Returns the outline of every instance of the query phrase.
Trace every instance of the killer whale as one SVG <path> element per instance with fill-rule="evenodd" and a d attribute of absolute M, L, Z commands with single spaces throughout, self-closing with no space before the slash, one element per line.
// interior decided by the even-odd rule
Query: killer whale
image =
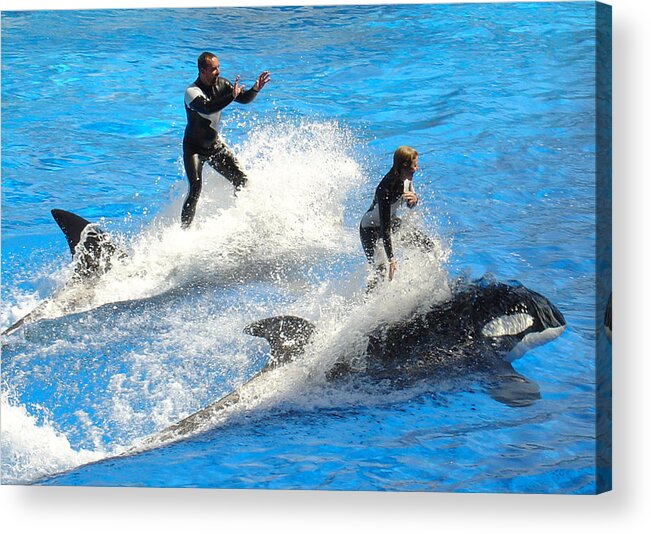
<path fill-rule="evenodd" d="M 470 284 L 460 284 L 453 289 L 452 296 L 444 302 L 435 304 L 425 313 L 417 312 L 407 319 L 396 324 L 379 325 L 368 336 L 365 374 L 371 378 L 402 385 L 420 380 L 474 373 L 482 374 L 489 393 L 495 400 L 510 406 L 527 406 L 540 398 L 539 386 L 514 370 L 512 362 L 534 347 L 547 343 L 560 335 L 565 328 L 566 322 L 562 314 L 548 299 L 517 282 L 501 283 L 485 278 Z M 294 357 L 304 339 L 287 339 L 287 328 L 279 335 L 277 322 L 273 317 L 247 326 L 246 333 L 267 339 L 271 349 L 272 360 L 282 362 Z M 337 379 L 354 372 L 344 359 L 335 363 L 329 374 L 329 379 Z M 290 320 L 286 317 L 279 320 L 284 325 Z M 290 353 L 285 349 L 289 345 L 292 349 Z"/>
<path fill-rule="evenodd" d="M 562 333 L 566 325 L 563 315 L 548 299 L 517 282 L 501 283 L 484 278 L 469 284 L 458 283 L 448 300 L 432 305 L 428 311 L 415 313 L 400 323 L 380 325 L 368 334 L 366 376 L 373 379 L 388 381 L 398 387 L 418 381 L 472 374 L 481 376 L 487 391 L 494 400 L 512 407 L 524 407 L 540 399 L 540 386 L 516 371 L 511 363 L 533 347 L 552 341 Z M 261 378 L 271 370 L 300 358 L 312 340 L 317 328 L 313 323 L 297 316 L 282 315 L 256 321 L 244 327 L 244 333 L 266 339 L 270 347 L 268 362 L 259 372 L 237 389 L 211 404 L 158 433 L 150 442 L 158 445 L 203 430 L 215 415 L 240 401 L 242 390 Z M 352 369 L 345 360 L 338 360 L 328 373 L 328 380 L 340 380 L 359 372 Z"/>
<path fill-rule="evenodd" d="M 39 304 L 36 308 L 3 331 L 0 335 L 5 336 L 14 332 L 26 324 L 36 321 L 42 317 L 50 305 L 71 285 L 83 283 L 88 284 L 110 270 L 115 260 L 121 260 L 127 257 L 126 253 L 113 242 L 108 235 L 95 224 L 71 212 L 59 209 L 51 209 L 51 215 L 65 236 L 72 256 L 74 267 L 72 278 L 65 287 Z"/>

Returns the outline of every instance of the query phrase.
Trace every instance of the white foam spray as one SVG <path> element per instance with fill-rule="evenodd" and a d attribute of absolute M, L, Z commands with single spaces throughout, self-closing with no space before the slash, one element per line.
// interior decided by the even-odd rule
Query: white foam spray
<path fill-rule="evenodd" d="M 64 471 L 89 462 L 99 460 L 106 454 L 100 451 L 74 450 L 65 435 L 55 429 L 47 419 L 40 422 L 23 406 L 10 403 L 7 393 L 1 395 L 1 461 L 2 468 L 0 472 L 3 484 L 14 484 L 31 482 L 49 474 Z"/>
<path fill-rule="evenodd" d="M 247 143 L 234 148 L 250 179 L 247 187 L 234 197 L 231 185 L 209 168 L 204 171 L 204 187 L 192 228 L 182 231 L 179 221 L 184 192 L 177 187 L 174 200 L 145 226 L 127 234 L 113 236 L 130 255 L 74 300 L 78 312 L 94 310 L 53 326 L 43 339 L 21 339 L 12 357 L 21 364 L 14 387 L 29 386 L 29 362 L 39 353 L 41 372 L 50 373 L 60 381 L 59 399 L 73 398 L 67 425 L 57 419 L 57 429 L 46 421 L 36 421 L 27 407 L 8 403 L 3 396 L 3 420 L 7 409 L 11 419 L 31 429 L 20 437 L 13 428 L 3 442 L 3 469 L 11 481 L 29 480 L 108 455 L 114 455 L 234 389 L 259 369 L 269 350 L 264 341 L 241 334 L 246 323 L 272 315 L 295 314 L 314 321 L 319 331 L 302 359 L 272 372 L 242 389 L 240 402 L 208 423 L 212 427 L 231 417 L 288 405 L 308 408 L 374 402 L 373 397 L 355 390 L 330 390 L 325 377 L 336 361 L 343 358 L 353 367 L 363 371 L 366 336 L 379 324 L 396 322 L 450 295 L 445 264 L 450 249 L 439 241 L 431 253 L 400 246 L 397 278 L 378 287 L 371 296 L 364 293 L 367 271 L 356 228 L 342 227 L 346 199 L 378 178 L 365 176 L 360 163 L 358 141 L 337 123 L 285 122 L 252 128 Z M 75 390 L 75 378 L 98 381 L 87 385 L 90 393 L 78 398 L 65 394 Z M 13 306 L 23 310 L 34 295 L 15 293 Z M 60 266 L 51 279 L 65 278 L 65 269 Z M 47 455 L 30 454 L 42 445 L 50 451 Z"/>

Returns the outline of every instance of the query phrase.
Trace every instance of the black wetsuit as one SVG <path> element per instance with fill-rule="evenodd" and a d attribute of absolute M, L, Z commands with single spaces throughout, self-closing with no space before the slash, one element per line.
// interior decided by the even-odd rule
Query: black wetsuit
<path fill-rule="evenodd" d="M 401 219 L 396 216 L 397 209 L 403 202 L 403 194 L 407 192 L 414 192 L 412 180 L 402 180 L 390 171 L 382 180 L 376 189 L 373 201 L 369 209 L 364 215 L 360 223 L 360 237 L 363 249 L 369 263 L 374 264 L 375 249 L 378 241 L 382 239 L 387 259 L 391 262 L 394 257 L 393 253 L 392 234 L 401 226 Z M 403 233 L 401 241 L 410 242 L 427 251 L 432 250 L 434 244 L 430 238 L 415 228 L 413 228 Z M 375 268 L 381 272 L 385 269 L 382 263 Z"/>
<path fill-rule="evenodd" d="M 246 104 L 254 100 L 258 92 L 251 88 L 233 99 L 233 85 L 226 79 L 219 77 L 213 86 L 204 85 L 199 78 L 185 90 L 185 105 L 187 121 L 183 142 L 183 156 L 185 169 L 189 184 L 189 192 L 183 206 L 181 217 L 183 227 L 188 227 L 194 218 L 196 207 L 202 189 L 202 173 L 203 165 L 206 161 L 218 172 L 228 179 L 238 190 L 246 184 L 246 177 L 234 155 L 218 137 L 218 128 L 222 109 L 235 100 L 239 103 Z"/>
<path fill-rule="evenodd" d="M 413 191 L 411 180 L 403 181 L 390 171 L 382 180 L 376 189 L 373 201 L 369 209 L 363 217 L 360 223 L 360 237 L 365 254 L 369 262 L 373 264 L 376 245 L 378 240 L 382 238 L 386 255 L 390 262 L 393 258 L 393 252 L 391 236 L 391 231 L 398 225 L 400 220 L 396 217 L 395 212 L 397 208 L 402 202 L 402 195 L 407 191 Z"/>

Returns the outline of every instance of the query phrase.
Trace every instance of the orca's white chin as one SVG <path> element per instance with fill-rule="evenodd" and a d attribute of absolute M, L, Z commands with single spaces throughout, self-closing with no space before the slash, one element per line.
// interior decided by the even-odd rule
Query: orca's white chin
<path fill-rule="evenodd" d="M 523 338 L 506 356 L 506 361 L 511 362 L 519 358 L 528 351 L 534 348 L 545 344 L 560 336 L 565 329 L 566 325 L 561 325 L 557 327 L 548 328 L 541 332 L 535 332 L 527 334 Z"/>

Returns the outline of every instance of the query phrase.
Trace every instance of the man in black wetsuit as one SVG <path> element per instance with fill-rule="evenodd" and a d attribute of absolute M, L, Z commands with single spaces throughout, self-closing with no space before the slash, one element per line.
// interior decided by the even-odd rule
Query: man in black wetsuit
<path fill-rule="evenodd" d="M 218 129 L 221 111 L 233 101 L 244 104 L 252 102 L 258 93 L 270 79 L 269 71 L 265 71 L 260 74 L 251 89 L 245 91 L 243 86 L 239 85 L 239 74 L 235 79 L 234 85 L 219 76 L 219 61 L 216 55 L 205 51 L 198 58 L 199 75 L 196 81 L 185 90 L 185 105 L 187 121 L 183 142 L 183 157 L 186 174 L 189 182 L 189 192 L 182 208 L 181 221 L 184 228 L 189 227 L 194 217 L 202 186 L 202 174 L 203 164 L 207 162 L 234 185 L 236 191 L 246 184 L 246 177 L 234 155 L 218 137 Z"/>

